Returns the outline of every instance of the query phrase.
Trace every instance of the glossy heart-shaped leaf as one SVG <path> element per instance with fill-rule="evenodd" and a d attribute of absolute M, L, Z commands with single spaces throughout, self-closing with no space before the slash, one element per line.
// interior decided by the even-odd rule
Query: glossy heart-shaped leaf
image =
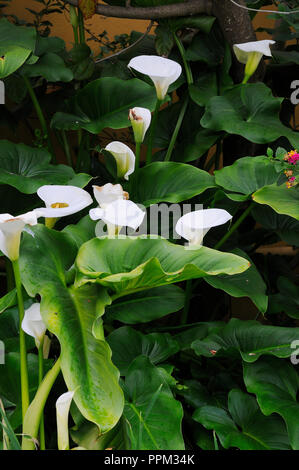
<path fill-rule="evenodd" d="M 130 296 L 127 296 L 107 307 L 105 313 L 105 318 L 109 320 L 116 320 L 126 324 L 136 324 L 149 322 L 178 311 L 184 306 L 185 294 L 183 290 L 177 286 L 170 285 L 168 286 L 163 286 L 136 293 Z"/>
<path fill-rule="evenodd" d="M 49 82 L 59 82 L 57 81 L 67 82 L 71 81 L 74 77 L 72 71 L 66 66 L 64 61 L 58 54 L 51 52 L 47 52 L 40 57 L 37 62 L 31 65 L 25 64 L 19 72 L 28 77 L 41 77 L 45 78 Z"/>
<path fill-rule="evenodd" d="M 81 128 L 85 129 L 92 133 L 97 134 L 107 127 L 117 129 L 127 127 L 131 124 L 128 119 L 128 113 L 130 109 L 136 106 L 141 106 L 153 110 L 156 102 L 156 94 L 155 89 L 151 86 L 138 79 L 127 80 L 123 80 L 113 77 L 104 77 L 91 82 L 83 88 L 72 98 L 67 102 L 67 113 L 59 112 L 55 114 L 52 120 L 51 126 L 60 129 L 71 129 L 75 130 Z"/>
<path fill-rule="evenodd" d="M 204 171 L 187 164 L 172 162 L 156 162 L 148 165 L 138 171 L 138 174 L 133 174 L 131 180 L 132 189 L 130 193 L 130 198 L 137 202 L 141 203 L 146 207 L 162 201 L 176 203 L 189 199 L 204 192 L 206 189 L 216 187 L 213 176 Z"/>
<path fill-rule="evenodd" d="M 260 360 L 253 364 L 244 364 L 244 381 L 249 393 L 255 394 L 262 412 L 267 416 L 276 413 L 283 417 L 287 427 L 291 445 L 294 450 L 299 450 L 299 430 L 298 426 L 299 414 L 299 404 L 296 398 L 299 388 L 299 378 L 295 368 L 288 362 L 283 361 L 276 358 L 267 357 Z"/>
<path fill-rule="evenodd" d="M 138 331 L 137 331 L 130 327 L 121 327 L 112 332 L 108 337 L 107 340 L 112 350 L 112 355 L 113 361 L 120 371 L 121 375 L 126 375 L 128 369 L 133 360 L 138 356 L 141 355 L 147 356 L 153 364 L 158 364 L 164 361 L 179 351 L 179 346 L 175 339 L 173 339 L 169 333 L 152 333 L 145 335 Z"/>
<path fill-rule="evenodd" d="M 69 184 L 76 185 L 83 187 L 88 183 L 91 178 L 89 175 L 85 174 L 76 175 L 73 169 L 65 165 L 54 165 L 50 164 L 51 156 L 45 149 L 39 148 L 35 148 L 22 144 L 18 144 L 5 140 L 0 140 L 0 184 L 4 184 L 12 186 L 25 194 L 34 194 L 40 186 L 48 184 Z"/>
<path fill-rule="evenodd" d="M 245 296 L 250 298 L 262 313 L 266 312 L 268 304 L 268 298 L 266 294 L 267 287 L 261 275 L 246 253 L 239 249 L 236 249 L 232 252 L 247 259 L 251 262 L 250 268 L 244 272 L 233 276 L 224 275 L 216 276 L 206 276 L 204 280 L 214 287 L 223 290 L 233 297 L 243 297 Z"/>
<path fill-rule="evenodd" d="M 192 347 L 198 355 L 202 355 L 210 357 L 218 353 L 232 354 L 236 351 L 239 352 L 243 360 L 247 362 L 254 362 L 262 355 L 272 355 L 281 358 L 285 358 L 290 357 L 293 352 L 292 346 L 292 342 L 299 337 L 299 328 L 292 328 L 263 325 L 256 321 L 243 321 L 233 317 L 224 327 L 219 327 L 218 331 L 212 333 L 202 340 L 197 340 L 192 343 Z"/>
<path fill-rule="evenodd" d="M 203 246 L 197 250 L 189 250 L 181 246 L 172 244 L 161 238 L 151 238 L 125 237 L 120 239 L 96 238 L 85 243 L 80 249 L 76 261 L 78 270 L 77 281 L 77 286 L 90 282 L 95 282 L 103 286 L 113 289 L 120 297 L 134 292 L 177 282 L 188 279 L 203 277 L 207 275 L 234 274 L 245 271 L 249 266 L 249 262 L 243 258 L 233 254 L 217 251 Z"/>
<path fill-rule="evenodd" d="M 38 225 L 31 228 L 33 236 L 24 232 L 20 261 L 23 283 L 28 293 L 33 297 L 38 294 L 42 297 L 41 314 L 48 329 L 58 337 L 61 347 L 61 366 L 64 378 L 69 390 L 77 390 L 74 399 L 79 409 L 85 418 L 97 424 L 102 433 L 107 431 L 115 425 L 121 416 L 123 408 L 123 395 L 118 383 L 119 373 L 111 361 L 111 351 L 105 340 L 100 323 L 96 321 L 104 312 L 105 305 L 110 303 L 110 299 L 104 290 L 94 285 L 85 286 L 81 288 L 67 287 L 66 282 L 65 272 L 73 263 L 76 252 L 76 245 L 67 234 L 48 229 L 42 225 Z M 94 335 L 95 331 L 94 327 L 95 321 L 97 326 L 96 333 L 97 339 Z"/>
<path fill-rule="evenodd" d="M 253 83 L 249 84 L 236 86 L 230 90 L 226 91 L 222 96 L 216 96 L 212 97 L 207 106 L 206 111 L 201 121 L 202 126 L 215 131 L 225 131 L 231 134 L 241 135 L 249 141 L 261 144 L 272 142 L 283 136 L 287 138 L 295 149 L 299 144 L 299 138 L 298 133 L 283 125 L 279 119 L 279 115 L 282 99 L 274 97 L 270 89 L 264 83 Z"/>
<path fill-rule="evenodd" d="M 298 188 L 288 188 L 284 185 L 278 186 L 275 184 L 271 184 L 273 185 L 266 186 L 260 189 L 253 194 L 252 197 L 255 202 L 259 204 L 265 204 L 271 207 L 278 213 L 288 215 L 298 220 L 299 220 L 299 193 Z"/>
<path fill-rule="evenodd" d="M 281 419 L 277 416 L 265 417 L 261 412 L 255 398 L 237 389 L 234 389 L 229 392 L 228 399 L 228 411 L 222 408 L 214 406 L 204 406 L 196 410 L 193 415 L 193 419 L 202 424 L 205 428 L 215 430 L 222 445 L 225 449 L 236 447 L 242 450 L 253 450 L 290 449 L 289 441 L 285 425 Z"/>
<path fill-rule="evenodd" d="M 278 180 L 279 174 L 276 172 L 274 164 L 270 160 L 270 159 L 264 156 L 260 156 L 258 157 L 244 157 L 238 160 L 231 165 L 225 167 L 220 170 L 215 171 L 215 180 L 217 185 L 222 186 L 225 190 L 246 195 L 250 195 L 259 189 L 267 185 L 274 183 Z"/>
<path fill-rule="evenodd" d="M 183 411 L 181 403 L 174 398 L 162 370 L 154 366 L 146 356 L 139 356 L 132 363 L 127 373 L 124 387 L 126 399 L 124 414 L 128 436 L 131 442 L 131 449 L 136 450 L 184 450 L 184 441 L 182 435 L 181 424 L 183 416 Z"/>

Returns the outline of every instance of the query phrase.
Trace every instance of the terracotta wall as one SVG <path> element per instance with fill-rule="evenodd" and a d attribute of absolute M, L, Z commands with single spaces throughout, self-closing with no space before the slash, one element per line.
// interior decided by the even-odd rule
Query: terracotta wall
<path fill-rule="evenodd" d="M 95 15 L 90 20 L 86 21 L 86 25 L 92 32 L 96 34 L 106 30 L 111 38 L 118 34 L 129 33 L 133 30 L 144 32 L 146 29 L 149 21 L 111 18 L 106 18 L 99 15 Z M 51 35 L 60 37 L 64 39 L 68 47 L 70 47 L 73 41 L 73 35 L 72 28 L 69 22 L 68 13 L 64 12 L 63 14 L 54 13 L 48 17 L 53 24 Z M 12 0 L 9 7 L 5 8 L 5 13 L 13 13 L 21 19 L 32 21 L 32 15 L 25 8 L 31 8 L 38 11 L 41 9 L 41 4 L 33 0 Z M 89 44 L 96 54 L 96 44 L 93 40 Z"/>
<path fill-rule="evenodd" d="M 94 17 L 86 22 L 88 28 L 94 33 L 101 32 L 105 29 L 111 38 L 122 33 L 129 33 L 133 30 L 144 32 L 145 31 L 149 22 L 142 20 L 134 20 L 111 18 L 106 18 L 99 15 L 94 15 Z M 53 24 L 52 35 L 61 37 L 65 40 L 68 47 L 70 47 L 73 40 L 72 29 L 68 19 L 68 15 L 66 12 L 63 14 L 53 14 L 48 18 Z M 37 2 L 33 0 L 12 0 L 9 7 L 5 9 L 5 13 L 11 13 L 17 15 L 20 19 L 31 20 L 32 16 L 25 8 L 31 8 L 35 10 L 41 9 L 41 5 Z M 261 26 L 273 27 L 274 20 L 269 19 L 267 13 L 259 13 L 254 20 L 254 27 L 257 28 Z M 264 33 L 258 33 L 258 38 L 262 39 L 268 36 Z M 92 41 L 90 44 L 96 54 L 96 44 Z M 274 8 L 272 6 L 268 8 Z"/>

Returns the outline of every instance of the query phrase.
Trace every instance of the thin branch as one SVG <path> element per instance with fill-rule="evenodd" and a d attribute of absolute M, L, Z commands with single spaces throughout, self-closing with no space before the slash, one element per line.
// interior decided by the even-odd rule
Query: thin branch
<path fill-rule="evenodd" d="M 139 19 L 154 19 L 193 15 L 201 13 L 210 14 L 212 13 L 212 0 L 190 0 L 180 3 L 150 7 L 134 7 L 128 6 L 124 7 L 108 5 L 97 4 L 96 9 L 96 13 L 104 16 L 111 17 Z M 78 6 L 78 0 L 65 0 L 65 2 L 74 6 Z"/>
<path fill-rule="evenodd" d="M 99 59 L 96 60 L 95 63 L 99 63 L 110 59 L 120 55 L 121 54 L 128 51 L 129 50 L 134 47 L 142 41 L 149 33 L 152 28 L 154 21 L 151 21 L 148 26 L 145 32 L 133 43 L 127 47 L 109 56 Z"/>

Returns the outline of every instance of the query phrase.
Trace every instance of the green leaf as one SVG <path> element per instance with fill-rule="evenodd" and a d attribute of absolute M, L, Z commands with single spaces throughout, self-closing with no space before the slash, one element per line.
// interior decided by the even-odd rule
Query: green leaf
<path fill-rule="evenodd" d="M 142 168 L 138 171 L 138 175 L 132 174 L 132 189 L 130 193 L 130 198 L 137 202 L 141 203 L 146 207 L 163 201 L 168 202 L 177 203 L 191 198 L 204 192 L 206 189 L 215 187 L 214 178 L 209 173 L 187 164 L 172 162 L 154 162 Z"/>
<path fill-rule="evenodd" d="M 236 161 L 231 165 L 215 171 L 215 180 L 217 185 L 222 186 L 225 190 L 246 195 L 250 195 L 259 189 L 265 186 L 276 182 L 279 176 L 275 169 L 275 166 L 268 157 L 262 156 L 256 157 L 244 157 Z"/>
<path fill-rule="evenodd" d="M 299 220 L 299 193 L 298 188 L 288 188 L 284 185 L 278 186 L 275 184 L 271 184 L 273 185 L 266 186 L 260 189 L 253 194 L 252 197 L 255 202 L 259 204 L 264 204 L 273 208 L 276 212 L 280 214 L 284 214 Z"/>
<path fill-rule="evenodd" d="M 181 424 L 183 416 L 182 406 L 178 401 L 174 399 L 170 389 L 163 375 L 159 369 L 153 365 L 147 357 L 139 356 L 131 365 L 126 376 L 125 387 L 126 404 L 124 410 L 124 415 L 132 450 L 182 450 L 185 448 L 181 429 Z"/>
<path fill-rule="evenodd" d="M 173 339 L 169 333 L 164 334 L 160 333 L 153 333 L 145 335 L 137 331 L 130 327 L 120 327 L 112 332 L 107 338 L 107 340 L 112 350 L 113 363 L 118 367 L 121 375 L 126 375 L 129 368 L 132 362 L 138 356 L 142 355 L 147 357 L 154 365 L 164 361 L 169 357 L 178 352 L 179 348 L 178 343 Z"/>
<path fill-rule="evenodd" d="M 2 313 L 7 309 L 12 306 L 16 305 L 17 299 L 16 288 L 15 288 L 9 292 L 0 299 L 0 313 Z"/>
<path fill-rule="evenodd" d="M 279 116 L 282 99 L 273 97 L 271 90 L 264 83 L 254 83 L 250 84 L 236 86 L 230 90 L 226 91 L 223 96 L 216 96 L 212 97 L 207 106 L 206 111 L 201 121 L 201 125 L 206 128 L 216 131 L 225 131 L 231 134 L 241 135 L 249 141 L 261 144 L 272 142 L 283 136 L 287 138 L 295 149 L 299 144 L 299 138 L 298 133 L 283 125 L 279 120 Z"/>
<path fill-rule="evenodd" d="M 281 239 L 294 246 L 299 246 L 299 221 L 291 217 L 284 215 L 276 213 L 271 207 L 257 204 L 253 208 L 251 213 L 255 220 L 265 228 L 272 231 L 275 231 Z"/>
<path fill-rule="evenodd" d="M 205 34 L 200 32 L 196 34 L 186 51 L 186 59 L 189 61 L 199 61 L 207 63 L 211 67 L 220 64 L 224 54 L 224 41 L 220 36 L 218 28 L 213 28 L 209 34 Z"/>
<path fill-rule="evenodd" d="M 34 194 L 40 186 L 47 184 L 74 184 L 76 175 L 71 167 L 64 165 L 54 165 L 50 164 L 51 156 L 46 149 L 29 147 L 23 144 L 18 144 L 5 140 L 0 140 L 0 184 L 6 184 L 11 186 L 26 194 Z M 80 185 L 85 186 L 91 178 L 88 174 L 82 174 L 77 181 Z"/>
<path fill-rule="evenodd" d="M 14 25 L 5 18 L 0 19 L 0 58 L 0 79 L 4 78 L 16 71 L 26 60 L 34 49 L 36 37 L 36 32 L 34 28 L 28 28 Z"/>
<path fill-rule="evenodd" d="M 240 249 L 236 249 L 232 252 L 247 259 L 251 262 L 250 268 L 243 273 L 232 276 L 223 275 L 219 276 L 209 276 L 205 277 L 205 281 L 209 284 L 218 289 L 222 289 L 230 295 L 234 297 L 249 297 L 263 314 L 266 312 L 268 304 L 268 298 L 266 294 L 267 287 L 259 272 L 246 253 Z"/>
<path fill-rule="evenodd" d="M 274 314 L 283 312 L 292 318 L 297 319 L 299 318 L 299 293 L 298 286 L 291 282 L 291 280 L 283 276 L 279 276 L 277 283 L 278 293 L 269 296 L 269 305 L 268 314 Z"/>
<path fill-rule="evenodd" d="M 61 347 L 61 369 L 69 391 L 77 389 L 74 400 L 80 411 L 85 418 L 97 424 L 102 433 L 112 428 L 118 422 L 123 410 L 123 395 L 118 383 L 119 373 L 111 361 L 111 351 L 104 338 L 103 330 L 99 318 L 104 312 L 105 306 L 111 301 L 105 290 L 93 285 L 86 286 L 78 289 L 66 286 L 65 272 L 73 263 L 76 252 L 76 246 L 72 240 L 67 234 L 48 229 L 40 224 L 32 228 L 34 238 L 25 233 L 22 243 L 22 252 L 20 261 L 23 284 L 32 297 L 39 293 L 41 297 L 41 314 L 48 329 L 58 337 Z"/>
<path fill-rule="evenodd" d="M 34 53 L 35 53 L 35 55 L 40 57 L 41 56 L 47 53 L 54 53 L 56 54 L 64 51 L 65 47 L 65 43 L 63 39 L 62 38 L 50 36 L 51 37 L 43 37 L 39 35 L 37 35 Z"/>
<path fill-rule="evenodd" d="M 20 356 L 18 352 L 11 352 L 5 355 L 5 364 L 1 365 L 0 388 L 0 396 L 3 397 L 11 403 L 15 408 L 9 418 L 12 428 L 15 429 L 22 424 L 21 397 L 20 368 Z M 29 389 L 30 399 L 32 400 L 38 387 L 38 357 L 34 354 L 27 354 L 28 373 L 29 381 Z M 51 368 L 52 360 L 44 360 L 45 372 L 46 372 Z"/>
<path fill-rule="evenodd" d="M 173 283 L 192 278 L 199 278 L 207 275 L 234 274 L 245 271 L 249 264 L 247 260 L 233 254 L 218 251 L 203 247 L 198 250 L 187 250 L 182 246 L 171 244 L 167 240 L 158 238 L 154 239 L 133 237 L 129 238 L 118 238 L 120 239 L 98 238 L 88 241 L 80 248 L 76 262 L 78 270 L 77 285 L 82 285 L 88 282 L 94 282 L 114 290 L 120 296 L 129 294 L 138 291 Z"/>
<path fill-rule="evenodd" d="M 172 49 L 174 45 L 174 39 L 172 33 L 168 27 L 160 24 L 156 27 L 155 32 L 155 45 L 157 52 L 158 55 L 164 56 L 168 56 Z"/>
<path fill-rule="evenodd" d="M 197 29 L 207 34 L 209 33 L 216 19 L 215 17 L 202 14 L 197 16 L 183 17 L 175 18 L 167 20 L 167 23 L 171 29 L 171 30 L 176 31 L 180 29 L 187 28 L 192 28 Z"/>
<path fill-rule="evenodd" d="M 105 314 L 105 318 L 109 320 L 116 320 L 126 324 L 136 324 L 149 322 L 178 311 L 184 306 L 185 295 L 183 290 L 176 286 L 168 285 L 170 286 L 163 286 L 141 292 L 138 292 L 133 295 L 122 298 L 106 308 Z"/>
<path fill-rule="evenodd" d="M 292 328 L 263 325 L 258 322 L 253 320 L 245 321 L 233 318 L 223 327 L 221 327 L 202 340 L 197 340 L 192 343 L 192 347 L 198 355 L 202 355 L 209 357 L 219 353 L 225 353 L 230 354 L 235 351 L 239 352 L 243 360 L 247 362 L 255 362 L 262 355 L 272 355 L 281 358 L 285 358 L 290 357 L 294 350 L 291 346 L 292 342 L 299 338 L 299 328 Z"/>
<path fill-rule="evenodd" d="M 237 447 L 241 450 L 276 450 L 281 449 L 285 450 L 290 449 L 288 437 L 284 423 L 279 417 L 275 416 L 268 418 L 262 414 L 256 402 L 255 398 L 237 389 L 232 389 L 228 396 L 228 412 L 224 409 L 211 406 L 204 406 L 196 410 L 193 415 L 194 419 L 210 430 L 215 430 L 222 446 L 226 449 L 233 447 Z"/>
<path fill-rule="evenodd" d="M 124 80 L 112 77 L 104 77 L 91 82 L 82 89 L 72 98 L 67 103 L 68 113 L 63 113 L 59 112 L 55 114 L 52 120 L 51 126 L 60 129 L 77 129 L 82 128 L 92 133 L 97 134 L 107 127 L 118 129 L 129 126 L 128 115 L 129 109 L 138 106 L 146 107 L 153 111 L 156 101 L 156 93 L 154 87 L 151 86 L 138 79 Z"/>
<path fill-rule="evenodd" d="M 255 394 L 261 410 L 266 416 L 276 413 L 280 415 L 284 420 L 287 427 L 291 445 L 294 450 L 299 450 L 299 430 L 298 426 L 299 414 L 299 405 L 296 399 L 299 387 L 299 380 L 298 375 L 295 369 L 290 363 L 274 358 L 267 357 L 253 364 L 244 364 L 244 381 L 249 393 Z"/>
<path fill-rule="evenodd" d="M 72 71 L 65 64 L 64 60 L 58 55 L 52 52 L 47 52 L 35 63 L 31 65 L 25 64 L 20 72 L 24 75 L 28 77 L 41 77 L 45 78 L 49 82 L 59 82 L 57 81 L 67 82 L 71 81 L 74 77 Z"/>

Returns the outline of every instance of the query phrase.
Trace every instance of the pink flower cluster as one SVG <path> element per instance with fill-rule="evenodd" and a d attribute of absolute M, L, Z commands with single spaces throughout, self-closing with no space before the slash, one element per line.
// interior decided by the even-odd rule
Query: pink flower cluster
<path fill-rule="evenodd" d="M 290 151 L 286 156 L 286 161 L 287 159 L 288 163 L 295 165 L 299 160 L 299 152 L 298 154 L 296 150 L 292 151 Z"/>

